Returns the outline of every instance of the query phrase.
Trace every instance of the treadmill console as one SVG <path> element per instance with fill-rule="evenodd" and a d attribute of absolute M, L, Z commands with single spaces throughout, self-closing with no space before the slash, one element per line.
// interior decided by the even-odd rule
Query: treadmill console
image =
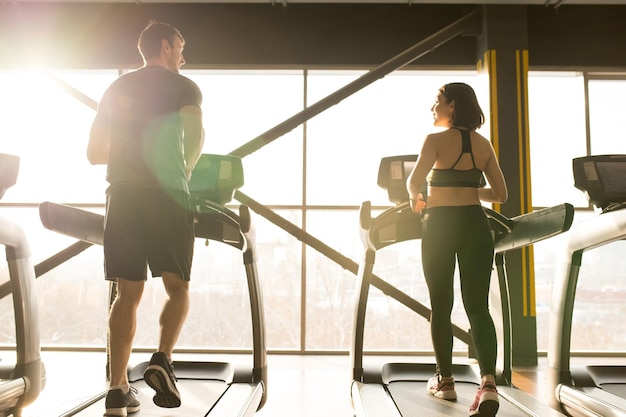
<path fill-rule="evenodd" d="M 595 206 L 603 210 L 610 209 L 614 205 L 620 205 L 626 202 L 626 155 L 599 155 L 574 158 L 573 161 L 574 186 L 585 193 L 589 201 Z"/>
<path fill-rule="evenodd" d="M 378 179 L 377 184 L 388 192 L 389 201 L 393 203 L 398 204 L 409 201 L 409 197 L 406 185 L 406 181 L 414 166 L 417 160 L 418 155 L 401 155 L 382 158 L 379 166 Z M 426 196 L 425 191 L 422 195 Z"/>
<path fill-rule="evenodd" d="M 198 204 L 208 201 L 222 205 L 231 201 L 234 197 L 234 192 L 244 184 L 244 178 L 241 158 L 235 156 L 225 155 L 202 154 L 193 171 L 189 186 L 192 197 Z"/>

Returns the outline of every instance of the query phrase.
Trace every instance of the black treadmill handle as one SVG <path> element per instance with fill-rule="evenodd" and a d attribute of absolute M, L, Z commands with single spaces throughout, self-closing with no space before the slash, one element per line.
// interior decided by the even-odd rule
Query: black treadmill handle
<path fill-rule="evenodd" d="M 488 208 L 484 208 L 486 213 L 489 218 L 490 223 L 493 229 L 498 232 L 507 234 L 511 233 L 514 228 L 515 222 L 500 213 Z"/>

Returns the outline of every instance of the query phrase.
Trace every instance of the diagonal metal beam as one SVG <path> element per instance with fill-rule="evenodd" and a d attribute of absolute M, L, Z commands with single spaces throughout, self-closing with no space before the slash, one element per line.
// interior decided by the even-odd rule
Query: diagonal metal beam
<path fill-rule="evenodd" d="M 87 106 L 95 111 L 97 110 L 98 102 L 85 94 L 76 88 L 62 80 L 50 73 L 47 73 L 48 77 L 50 77 L 57 85 L 60 88 L 65 92 Z"/>
<path fill-rule="evenodd" d="M 258 150 L 267 144 L 289 132 L 303 123 L 355 93 L 392 72 L 401 68 L 435 49 L 450 40 L 466 32 L 475 34 L 480 24 L 480 15 L 478 11 L 474 11 L 456 21 L 382 64 L 366 73 L 354 81 L 308 107 L 231 152 L 230 155 L 244 157 Z"/>

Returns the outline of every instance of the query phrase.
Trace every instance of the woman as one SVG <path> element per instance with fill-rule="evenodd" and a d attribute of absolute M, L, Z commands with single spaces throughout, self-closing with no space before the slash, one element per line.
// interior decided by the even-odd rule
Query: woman
<path fill-rule="evenodd" d="M 451 321 L 453 302 L 453 280 L 456 262 L 458 258 L 463 303 L 469 319 L 481 375 L 481 384 L 470 410 L 469 416 L 494 417 L 499 407 L 495 378 L 497 347 L 495 328 L 488 307 L 488 298 L 494 251 L 493 241 L 488 220 L 480 202 L 503 203 L 507 198 L 506 183 L 491 143 L 476 131 L 484 122 L 484 116 L 473 89 L 465 83 L 451 83 L 441 87 L 432 110 L 435 126 L 448 128 L 441 132 L 427 135 L 415 166 L 407 180 L 411 209 L 417 213 L 422 212 L 422 259 L 424 275 L 429 289 L 431 308 L 431 335 L 437 363 L 437 374 L 427 382 L 427 390 L 436 397 L 451 400 L 457 399 L 452 374 L 452 357 L 453 337 Z M 427 204 L 420 192 L 429 172 L 429 192 Z M 485 187 L 484 172 L 490 187 Z"/>

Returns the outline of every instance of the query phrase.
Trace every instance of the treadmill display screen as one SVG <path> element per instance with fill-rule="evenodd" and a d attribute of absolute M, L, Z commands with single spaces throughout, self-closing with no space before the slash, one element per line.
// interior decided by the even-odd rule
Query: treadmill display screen
<path fill-rule="evenodd" d="M 605 192 L 613 194 L 614 193 L 626 194 L 626 161 L 602 162 L 597 161 L 596 164 L 597 170 Z"/>
<path fill-rule="evenodd" d="M 617 155 L 603 155 L 587 156 L 573 159 L 573 163 L 574 183 L 575 187 L 581 190 L 587 195 L 588 199 L 594 206 L 604 209 L 611 207 L 614 209 L 616 204 L 620 204 L 626 202 L 626 155 L 615 154 Z"/>

